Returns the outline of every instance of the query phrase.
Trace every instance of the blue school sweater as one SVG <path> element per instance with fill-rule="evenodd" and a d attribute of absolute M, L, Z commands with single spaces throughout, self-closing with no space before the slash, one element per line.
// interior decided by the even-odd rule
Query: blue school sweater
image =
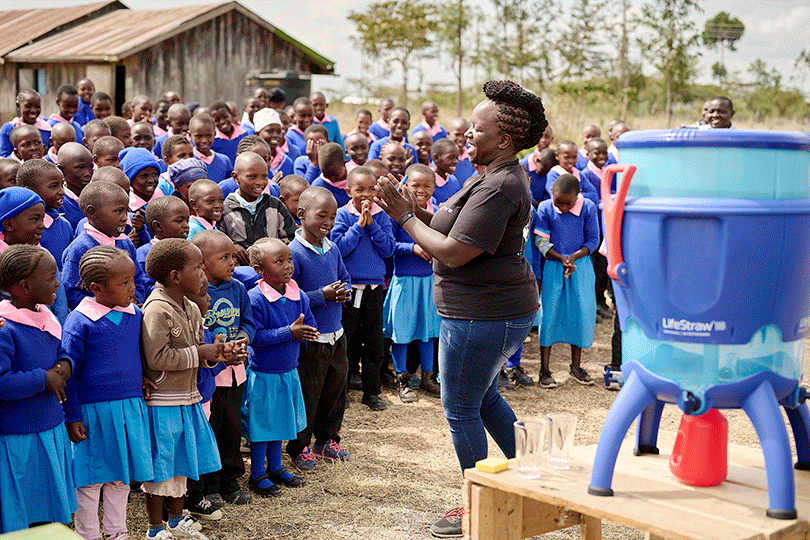
<path fill-rule="evenodd" d="M 85 231 L 82 231 L 67 248 L 63 255 L 63 274 L 69 309 L 75 309 L 84 297 L 90 294 L 81 287 L 81 278 L 79 272 L 79 263 L 82 256 L 90 249 L 100 244 Z M 136 261 L 135 292 L 136 303 L 141 304 L 146 300 L 144 278 L 146 273 Z M 136 248 L 129 238 L 115 241 L 115 246 L 127 252 L 132 260 L 137 261 Z"/>
<path fill-rule="evenodd" d="M 345 189 L 338 188 L 328 183 L 321 174 L 316 179 L 311 182 L 311 186 L 319 186 L 328 189 L 334 196 L 337 202 L 338 209 L 344 206 L 351 200 Z"/>
<path fill-rule="evenodd" d="M 237 266 L 234 270 L 233 278 L 239 280 L 245 287 L 249 291 L 256 286 L 257 281 L 261 279 L 261 277 L 251 266 Z"/>
<path fill-rule="evenodd" d="M 211 298 L 210 307 L 204 315 L 204 323 L 214 337 L 222 333 L 224 341 L 231 341 L 249 337 L 255 333 L 255 328 L 250 301 L 246 287 L 237 279 L 223 280 L 218 287 L 209 283 L 208 292 Z"/>
<path fill-rule="evenodd" d="M 380 138 L 374 142 L 372 144 L 369 151 L 368 160 L 379 158 L 381 147 L 391 139 L 387 135 L 386 137 Z M 415 149 L 412 145 L 405 141 L 403 145 L 406 151 L 410 151 L 413 157 L 413 163 L 418 163 L 418 157 Z M 406 158 L 407 160 L 407 153 Z"/>
<path fill-rule="evenodd" d="M 84 102 L 80 97 L 78 108 L 76 113 L 73 118 L 73 121 L 77 122 L 80 126 L 84 127 L 88 122 L 95 119 L 95 115 L 92 111 L 91 104 L 90 102 Z M 78 139 L 77 142 L 82 143 Z"/>
<path fill-rule="evenodd" d="M 321 125 L 327 129 L 329 141 L 337 143 L 344 149 L 344 146 L 338 122 L 336 118 L 327 114 L 324 115 L 324 120 L 328 120 L 321 123 L 313 118 L 314 123 Z"/>
<path fill-rule="evenodd" d="M 558 213 L 551 200 L 543 201 L 537 209 L 539 219 L 537 223 L 539 231 L 549 234 L 549 240 L 553 245 L 555 250 L 564 257 L 574 253 L 584 246 L 589 248 L 590 253 L 594 253 L 599 243 L 599 231 L 596 216 L 597 212 L 596 207 L 590 200 L 584 198 L 582 208 L 578 216 L 570 211 L 563 214 Z"/>
<path fill-rule="evenodd" d="M 155 282 L 153 279 L 146 274 L 145 265 L 145 261 L 148 254 L 154 244 L 150 241 L 142 245 L 136 249 L 136 266 L 142 271 L 145 297 L 149 296 L 154 288 Z"/>
<path fill-rule="evenodd" d="M 81 144 L 84 137 L 83 129 L 81 124 L 77 122 L 74 118 L 69 122 L 74 129 L 77 143 Z M 53 127 L 53 126 L 61 121 L 56 119 L 47 119 L 48 123 Z"/>
<path fill-rule="evenodd" d="M 390 130 L 383 127 L 376 121 L 369 126 L 369 133 L 373 134 L 377 140 L 390 136 Z"/>
<path fill-rule="evenodd" d="M 0 129 L 0 158 L 8 158 L 13 152 L 14 148 L 10 140 L 10 135 L 15 126 L 10 122 L 6 122 Z M 46 151 L 49 146 L 50 131 L 39 129 Z"/>
<path fill-rule="evenodd" d="M 580 189 L 584 197 L 594 203 L 598 207 L 600 198 L 599 194 L 590 181 L 584 178 L 580 171 Z M 545 187 L 546 193 L 546 199 L 551 199 L 551 192 L 554 183 L 561 173 L 553 169 L 546 175 L 546 183 Z"/>
<path fill-rule="evenodd" d="M 138 233 L 139 245 L 142 246 L 149 244 L 151 241 L 151 237 L 146 226 L 144 226 Z M 84 230 L 84 224 L 88 222 L 87 217 L 82 217 L 82 218 L 74 229 L 74 238 Z M 125 225 L 124 233 L 128 236 L 133 229 L 132 225 Z M 133 217 L 133 212 L 128 212 L 130 223 Z"/>
<path fill-rule="evenodd" d="M 37 328 L 7 320 L 4 327 L 0 329 L 0 387 L 3 391 L 0 395 L 0 434 L 29 434 L 51 429 L 64 422 L 65 418 L 62 406 L 53 393 L 46 389 L 47 376 L 46 371 L 52 368 L 59 359 L 70 360 L 59 339 Z"/>
<path fill-rule="evenodd" d="M 239 144 L 244 137 L 248 136 L 249 133 L 246 131 L 234 139 L 228 139 L 215 137 L 212 143 L 211 149 L 217 153 L 225 155 L 230 159 L 232 163 L 235 161 Z"/>
<path fill-rule="evenodd" d="M 466 180 L 471 177 L 477 174 L 474 167 L 468 159 L 459 160 L 458 164 L 454 173 L 454 175 L 459 181 L 463 185 Z"/>
<path fill-rule="evenodd" d="M 268 301 L 258 286 L 248 292 L 256 325 L 255 333 L 251 337 L 251 342 L 254 352 L 249 361 L 250 370 L 266 373 L 285 373 L 297 367 L 301 341 L 293 339 L 289 327 L 303 312 L 305 325 L 317 327 L 316 322 L 310 309 L 308 296 L 302 292 L 298 301 L 283 297 L 273 302 Z"/>
<path fill-rule="evenodd" d="M 411 237 L 398 223 L 394 223 L 394 235 L 396 241 L 394 255 L 394 275 L 403 277 L 408 276 L 425 277 L 433 274 L 432 263 L 425 260 L 413 253 L 413 249 L 415 242 Z"/>
<path fill-rule="evenodd" d="M 140 346 L 142 311 L 136 307 L 134 315 L 117 311 L 113 311 L 94 322 L 79 311 L 72 311 L 65 322 L 61 344 L 74 365 L 74 371 L 67 383 L 66 393 L 67 399 L 63 404 L 67 422 L 82 421 L 81 404 L 143 397 L 142 380 L 142 362 Z"/>
<path fill-rule="evenodd" d="M 325 334 L 338 331 L 342 326 L 342 304 L 334 301 L 325 301 L 322 288 L 337 281 L 345 282 L 349 290 L 351 286 L 351 279 L 341 257 L 339 249 L 326 237 L 321 246 L 312 246 L 302 238 L 298 231 L 294 240 L 290 243 L 289 247 L 293 257 L 294 269 L 293 278 L 308 298 L 312 312 L 320 332 Z"/>
<path fill-rule="evenodd" d="M 312 165 L 308 156 L 304 154 L 296 158 L 294 164 L 294 173 L 305 178 L 311 184 L 321 174 L 320 167 Z"/>
<path fill-rule="evenodd" d="M 295 146 L 298 150 L 300 155 L 306 155 L 306 140 L 303 134 L 297 131 L 289 128 L 284 136 L 286 140 L 290 146 Z"/>
<path fill-rule="evenodd" d="M 440 131 L 434 135 L 432 137 L 434 143 L 440 139 L 447 138 L 447 132 L 445 127 L 439 125 Z M 426 128 L 420 123 L 412 130 L 411 135 L 415 134 L 417 132 L 422 131 L 426 131 Z"/>
<path fill-rule="evenodd" d="M 78 202 L 65 195 L 63 202 L 61 209 L 60 209 L 64 217 L 70 224 L 74 232 L 76 231 L 80 221 L 86 218 L 79 206 Z"/>
<path fill-rule="evenodd" d="M 601 199 L 601 180 L 598 175 L 586 166 L 586 168 L 580 172 L 581 178 L 583 183 L 586 181 L 591 184 L 594 188 L 597 194 Z M 611 182 L 611 193 L 615 195 L 616 189 L 616 175 L 614 175 Z M 609 165 L 607 162 L 605 166 Z"/>
<path fill-rule="evenodd" d="M 297 145 L 291 144 L 287 140 L 287 146 L 288 152 L 285 153 L 286 156 L 290 158 L 290 160 L 294 163 L 296 158 L 300 156 L 305 154 Z"/>
<path fill-rule="evenodd" d="M 529 170 L 528 166 L 528 162 L 532 154 L 530 153 L 518 162 L 525 168 L 530 180 L 530 190 L 532 195 L 532 199 L 535 201 L 541 202 L 549 197 L 545 189 L 547 176 L 538 174 L 536 170 L 534 171 Z"/>
<path fill-rule="evenodd" d="M 207 171 L 207 179 L 211 180 L 215 182 L 219 182 L 232 176 L 233 168 L 233 164 L 228 157 L 212 150 L 214 157 L 213 161 L 210 164 L 206 163 Z M 194 158 L 201 160 L 195 152 Z"/>
<path fill-rule="evenodd" d="M 74 229 L 68 221 L 60 215 L 58 210 L 51 208 L 46 208 L 45 213 L 53 219 L 51 225 L 44 230 L 41 237 L 40 245 L 51 253 L 55 259 L 60 271 L 62 268 L 62 256 L 64 251 L 72 241 L 74 237 Z"/>
<path fill-rule="evenodd" d="M 446 182 L 442 187 L 437 184 L 432 196 L 438 204 L 444 203 L 446 201 L 456 193 L 461 190 L 462 184 L 454 175 L 448 175 Z"/>
<path fill-rule="evenodd" d="M 226 368 L 224 362 L 219 362 L 213 368 L 203 367 L 199 367 L 197 375 L 197 387 L 202 399 L 200 403 L 205 403 L 211 400 L 216 389 L 215 377 Z M 213 344 L 214 338 L 208 328 L 204 328 L 204 342 L 207 344 Z"/>
<path fill-rule="evenodd" d="M 575 168 L 581 171 L 587 166 L 588 160 L 586 156 L 579 150 L 578 149 L 577 156 L 577 161 L 575 165 Z"/>
<path fill-rule="evenodd" d="M 353 204 L 351 201 L 338 210 L 334 227 L 329 238 L 338 246 L 353 284 L 371 284 L 382 285 L 386 274 L 386 266 L 385 259 L 392 257 L 394 253 L 395 243 L 393 229 L 393 222 L 389 216 L 382 211 L 373 215 L 373 222 L 365 227 L 361 227 L 358 222 L 359 217 L 349 212 L 348 205 Z"/>
<path fill-rule="evenodd" d="M 162 146 L 164 142 L 168 139 L 170 135 L 169 136 L 168 132 L 160 136 L 155 139 L 155 145 L 153 148 L 153 152 L 159 159 L 163 159 L 162 152 Z"/>

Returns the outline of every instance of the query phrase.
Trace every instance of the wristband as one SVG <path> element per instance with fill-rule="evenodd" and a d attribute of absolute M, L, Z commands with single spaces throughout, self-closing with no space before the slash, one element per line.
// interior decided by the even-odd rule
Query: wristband
<path fill-rule="evenodd" d="M 416 215 L 414 212 L 409 212 L 400 218 L 399 223 L 400 226 L 404 226 L 405 223 Z"/>

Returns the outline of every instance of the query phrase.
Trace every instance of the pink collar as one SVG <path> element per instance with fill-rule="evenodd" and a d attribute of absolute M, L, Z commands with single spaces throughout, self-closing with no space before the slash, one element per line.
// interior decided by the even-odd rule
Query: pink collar
<path fill-rule="evenodd" d="M 614 143 L 610 143 L 612 144 L 608 147 L 608 153 L 614 157 L 617 161 L 618 163 L 618 153 L 619 155 L 618 149 Z"/>
<path fill-rule="evenodd" d="M 449 178 L 444 178 L 437 172 L 435 172 L 435 182 L 437 187 L 442 187 L 447 183 L 448 179 Z"/>
<path fill-rule="evenodd" d="M 334 121 L 334 118 L 328 115 L 329 114 L 324 114 L 324 118 L 320 120 L 313 116 L 313 121 L 317 123 L 322 125 L 326 123 L 328 123 Z"/>
<path fill-rule="evenodd" d="M 296 282 L 292 280 L 286 284 L 284 295 L 281 294 L 262 279 L 257 283 L 262 293 L 269 302 L 275 302 L 283 297 L 293 301 L 300 301 L 300 291 Z"/>
<path fill-rule="evenodd" d="M 76 308 L 76 311 L 83 314 L 92 321 L 96 322 L 103 317 L 112 311 L 115 311 L 135 315 L 135 307 L 131 304 L 126 307 L 117 306 L 111 307 L 104 306 L 93 299 L 89 297 L 84 297 Z"/>
<path fill-rule="evenodd" d="M 193 149 L 193 155 L 208 165 L 212 163 L 216 154 L 213 150 L 210 150 L 211 154 L 210 156 L 206 156 L 201 153 L 195 146 Z"/>
<path fill-rule="evenodd" d="M 303 131 L 296 125 L 291 125 L 289 129 L 303 136 L 304 136 L 304 131 Z"/>
<path fill-rule="evenodd" d="M 441 132 L 441 127 L 437 122 L 431 127 L 424 119 L 420 124 L 427 132 L 434 136 Z"/>
<path fill-rule="evenodd" d="M 587 159 L 587 152 L 584 146 L 578 150 L 579 154 Z"/>
<path fill-rule="evenodd" d="M 49 334 L 57 339 L 61 339 L 62 335 L 62 328 L 59 322 L 47 306 L 41 304 L 37 304 L 37 311 L 32 311 L 27 309 L 15 307 L 9 300 L 3 300 L 0 304 L 0 316 L 13 322 L 36 328 Z"/>
<path fill-rule="evenodd" d="M 197 216 L 191 216 L 190 219 L 194 220 L 201 224 L 204 228 L 206 230 L 212 230 L 215 228 L 216 222 L 210 222 L 204 218 Z"/>
<path fill-rule="evenodd" d="M 349 172 L 360 165 L 355 162 L 351 160 L 346 163 L 347 173 Z"/>
<path fill-rule="evenodd" d="M 215 136 L 216 138 L 228 140 L 233 140 L 237 138 L 246 132 L 246 130 L 240 126 L 236 124 L 232 124 L 233 128 L 231 135 L 227 136 L 223 133 L 216 127 Z"/>
<path fill-rule="evenodd" d="M 347 178 L 341 181 L 336 183 L 328 179 L 322 174 L 318 177 L 326 183 L 337 189 L 345 190 L 347 187 Z"/>
<path fill-rule="evenodd" d="M 16 154 L 16 150 L 17 152 L 16 148 L 9 156 L 9 158 L 21 163 L 23 162 Z"/>
<path fill-rule="evenodd" d="M 276 147 L 274 155 L 272 159 L 271 158 L 270 167 L 272 169 L 274 169 L 281 165 L 285 156 L 284 151 L 280 147 Z"/>
<path fill-rule="evenodd" d="M 379 119 L 378 119 L 376 123 L 385 130 L 390 131 L 389 124 L 381 118 Z"/>
<path fill-rule="evenodd" d="M 278 147 L 284 154 L 288 154 L 289 152 L 289 147 L 288 143 L 286 139 L 284 139 L 284 143 Z"/>
<path fill-rule="evenodd" d="M 375 136 L 370 132 L 366 133 L 367 141 L 370 144 L 377 140 L 376 136 Z M 346 138 L 348 136 L 356 133 L 360 133 L 356 128 L 346 134 Z"/>
<path fill-rule="evenodd" d="M 575 204 L 568 212 L 576 216 L 580 216 L 584 203 L 584 197 L 580 192 L 577 197 L 577 201 Z M 562 214 L 556 206 L 553 207 L 558 214 Z"/>
<path fill-rule="evenodd" d="M 539 151 L 535 150 L 535 151 L 531 153 L 528 157 L 527 168 L 530 172 L 536 172 L 537 168 L 536 162 L 535 161 L 536 159 L 539 155 Z"/>
<path fill-rule="evenodd" d="M 571 172 L 565 169 L 560 165 L 556 165 L 550 170 L 552 171 L 556 171 L 559 175 L 566 174 L 571 174 L 575 176 L 579 181 L 580 179 L 580 174 L 578 170 L 574 167 Z"/>
<path fill-rule="evenodd" d="M 79 199 L 79 196 L 73 193 L 71 189 L 66 186 L 65 187 L 65 195 L 72 200 L 78 203 Z"/>
<path fill-rule="evenodd" d="M 45 229 L 47 229 L 54 223 L 54 219 L 49 215 L 45 213 L 43 218 L 43 222 Z"/>
<path fill-rule="evenodd" d="M 41 116 L 39 116 L 33 125 L 35 127 L 40 130 L 45 131 L 51 131 L 51 127 L 49 123 Z M 15 127 L 19 127 L 23 124 L 22 120 L 18 117 L 16 117 L 11 120 L 11 124 Z"/>
<path fill-rule="evenodd" d="M 48 156 L 54 164 L 58 164 L 58 154 L 55 149 L 55 147 L 51 146 L 48 151 Z"/>
<path fill-rule="evenodd" d="M 347 208 L 350 213 L 356 216 L 360 216 L 361 214 L 359 210 L 357 210 L 351 199 L 347 204 Z M 371 215 L 375 215 L 384 210 L 375 203 L 372 203 L 371 210 Z"/>
<path fill-rule="evenodd" d="M 465 160 L 469 160 L 469 157 L 468 150 L 465 145 L 465 148 L 464 146 L 463 150 L 459 156 L 459 161 Z"/>
<path fill-rule="evenodd" d="M 0 232 L 0 253 L 4 252 L 4 251 L 10 247 L 4 240 L 4 233 Z"/>
<path fill-rule="evenodd" d="M 153 131 L 155 138 L 159 137 L 167 133 L 167 131 L 162 129 L 157 124 L 153 124 Z"/>
<path fill-rule="evenodd" d="M 129 196 L 129 209 L 134 212 L 142 208 L 149 203 L 131 190 Z M 153 201 L 158 198 L 164 196 L 163 192 L 159 189 L 155 189 L 155 190 L 149 202 Z"/>
<path fill-rule="evenodd" d="M 64 122 L 69 123 L 72 121 L 67 119 L 56 113 L 54 113 L 49 116 L 48 120 L 53 120 L 57 122 Z"/>
<path fill-rule="evenodd" d="M 115 246 L 115 242 L 118 240 L 124 240 L 128 237 L 123 233 L 116 237 L 111 237 L 105 234 L 94 227 L 88 222 L 83 225 L 85 230 L 93 239 L 94 239 L 102 245 L 111 246 Z"/>
<path fill-rule="evenodd" d="M 592 161 L 588 161 L 587 166 L 588 169 L 597 175 L 597 177 L 601 180 L 603 176 L 603 169 L 598 168 Z"/>

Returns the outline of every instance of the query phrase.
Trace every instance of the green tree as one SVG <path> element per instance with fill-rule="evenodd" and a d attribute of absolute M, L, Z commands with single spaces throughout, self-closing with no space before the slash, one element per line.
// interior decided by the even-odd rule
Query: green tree
<path fill-rule="evenodd" d="M 452 3 L 447 3 L 440 10 L 439 36 L 443 38 L 445 47 L 451 59 L 451 63 L 454 68 L 457 86 L 456 115 L 461 116 L 463 100 L 463 87 L 462 72 L 467 54 L 467 49 L 465 39 L 471 24 L 471 11 L 463 0 L 456 0 Z"/>
<path fill-rule="evenodd" d="M 607 56 L 601 49 L 604 42 L 600 35 L 604 29 L 603 22 L 603 17 L 607 4 L 607 0 L 575 0 L 570 13 L 568 23 L 561 32 L 558 42 L 558 49 L 563 59 L 563 72 L 561 76 L 563 80 L 580 79 L 604 75 Z"/>
<path fill-rule="evenodd" d="M 720 65 L 724 69 L 712 71 L 720 81 L 721 85 L 725 85 L 725 77 L 727 73 L 725 69 L 724 56 L 724 52 L 726 48 L 732 51 L 736 50 L 735 43 L 743 36 L 745 29 L 745 25 L 739 19 L 728 14 L 727 12 L 721 11 L 712 18 L 706 21 L 704 29 L 701 36 L 703 42 L 707 47 L 719 49 L 720 53 Z"/>
<path fill-rule="evenodd" d="M 436 23 L 436 9 L 424 0 L 410 0 L 406 2 L 395 0 L 383 0 L 370 5 L 365 13 L 351 12 L 348 18 L 357 25 L 357 37 L 353 38 L 362 50 L 374 58 L 398 63 L 402 70 L 402 103 L 407 107 L 409 71 L 414 61 L 429 50 L 433 43 L 433 33 Z"/>
<path fill-rule="evenodd" d="M 502 77 L 516 80 L 525 85 L 530 74 L 534 74 L 540 86 L 545 86 L 548 81 L 552 68 L 551 46 L 544 23 L 552 19 L 555 12 L 556 0 L 492 0 L 495 23 L 490 29 L 487 35 L 490 46 L 485 52 L 490 57 L 489 71 L 499 73 Z"/>
<path fill-rule="evenodd" d="M 694 73 L 696 60 L 693 50 L 699 38 L 695 28 L 694 15 L 702 10 L 696 0 L 653 0 L 642 6 L 639 21 L 648 34 L 638 40 L 642 55 L 656 67 L 663 77 L 666 97 L 667 126 L 671 125 L 672 117 L 672 105 L 675 92 L 683 90 Z"/>

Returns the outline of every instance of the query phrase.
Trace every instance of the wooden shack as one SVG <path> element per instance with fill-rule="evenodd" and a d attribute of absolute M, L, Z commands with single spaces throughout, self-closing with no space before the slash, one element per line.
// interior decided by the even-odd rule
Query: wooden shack
<path fill-rule="evenodd" d="M 104 91 L 113 96 L 117 109 L 126 100 L 137 94 L 145 94 L 156 99 L 168 90 L 177 91 L 185 102 L 195 101 L 205 104 L 221 99 L 240 101 L 250 93 L 245 80 L 250 73 L 283 70 L 314 74 L 332 74 L 334 63 L 296 40 L 237 2 L 147 11 L 116 10 L 9 52 L 4 59 L 16 65 L 18 74 L 32 68 L 44 73 L 44 83 L 39 89 L 46 103 L 52 102 L 59 84 L 73 83 L 86 75 L 93 81 L 98 91 Z"/>

